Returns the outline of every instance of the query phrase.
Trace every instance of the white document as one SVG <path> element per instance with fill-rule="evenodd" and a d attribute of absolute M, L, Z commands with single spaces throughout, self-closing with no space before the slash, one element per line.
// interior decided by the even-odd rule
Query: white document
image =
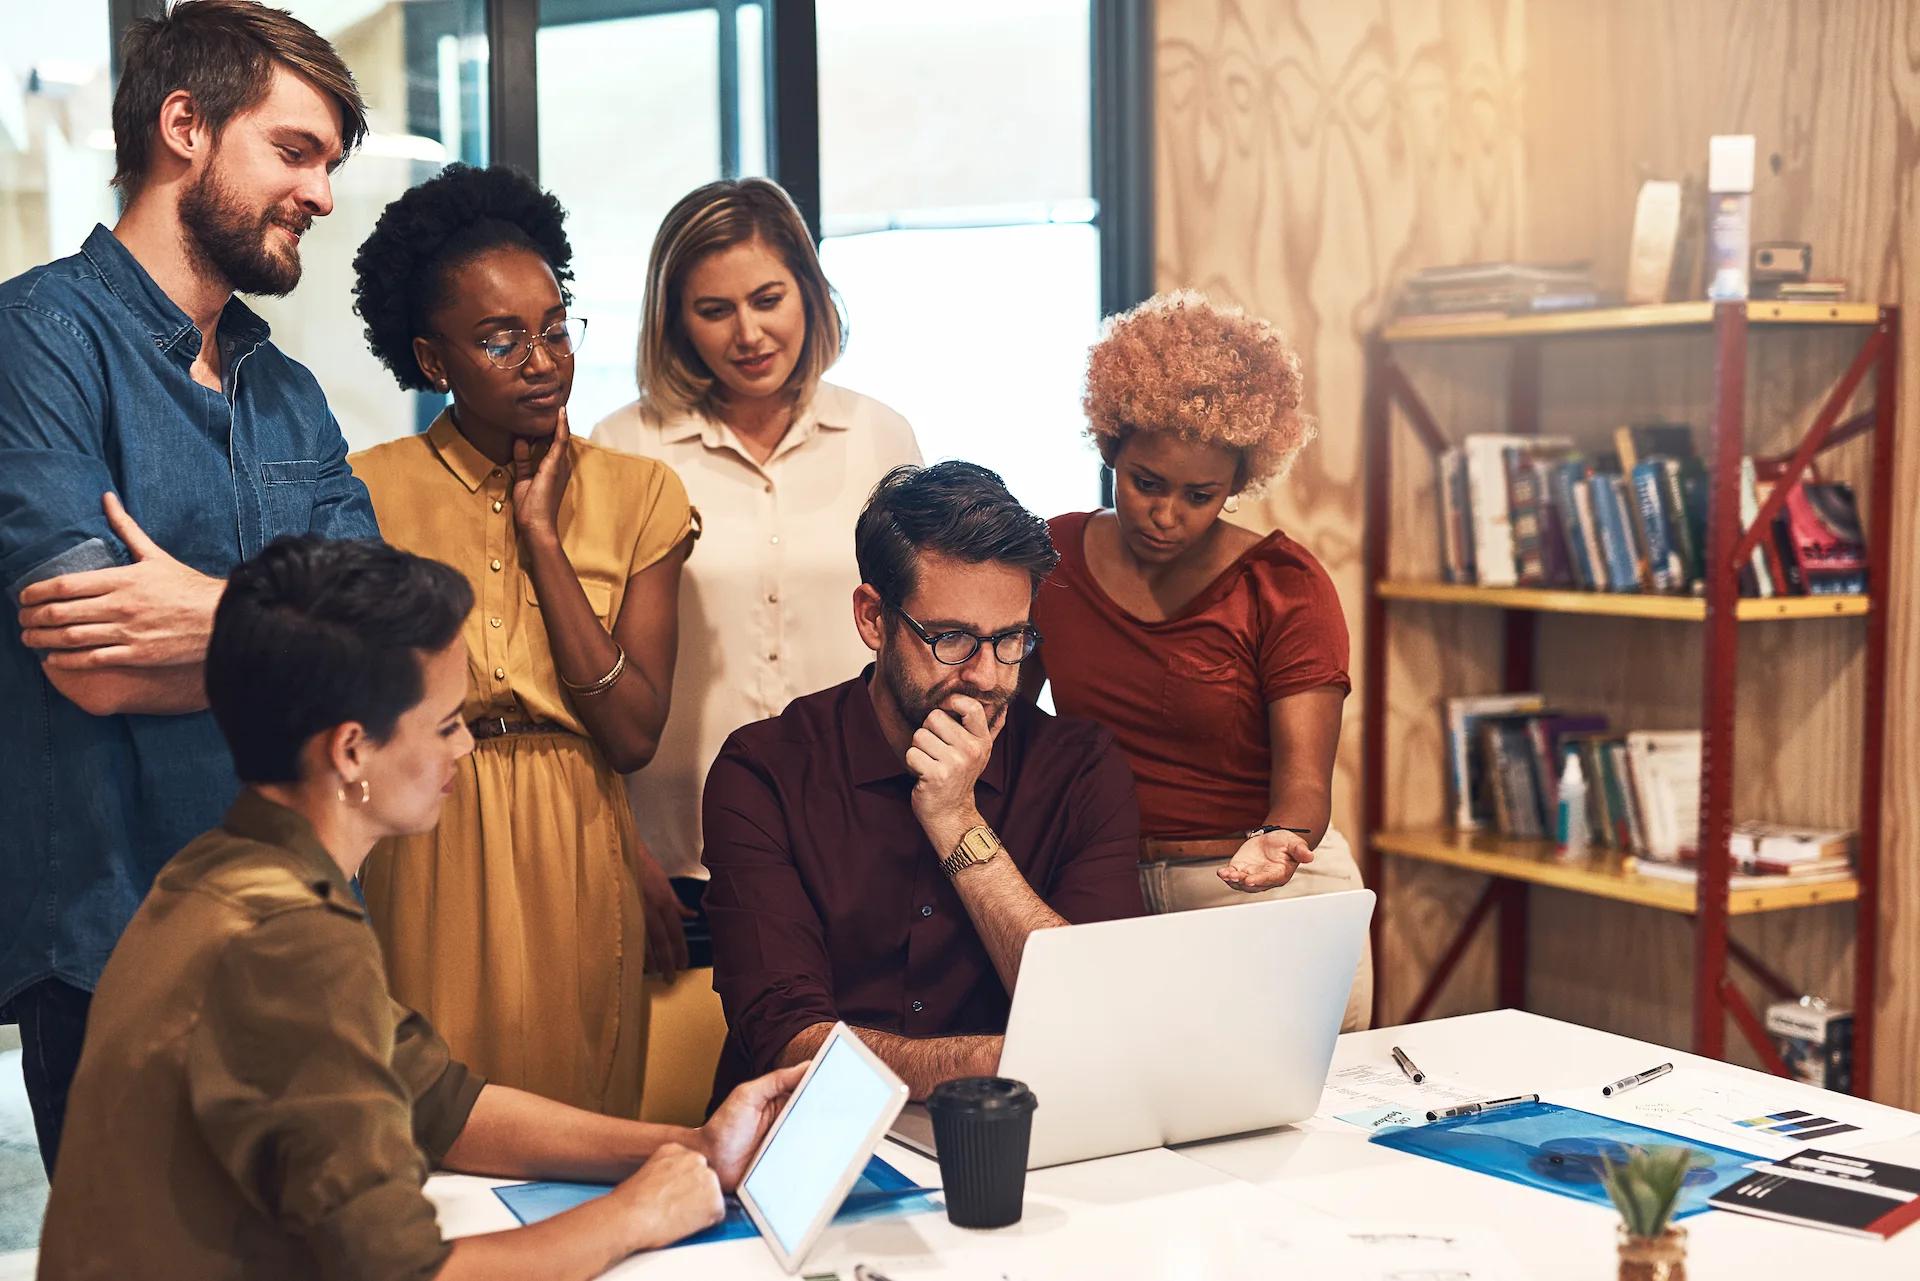
<path fill-rule="evenodd" d="M 1551 1092 L 1542 1096 L 1548 1101 L 1768 1158 L 1784 1157 L 1809 1146 L 1839 1151 L 1905 1138 L 1920 1130 L 1920 1122 L 1910 1114 L 1881 1108 L 1844 1095 L 1784 1083 L 1777 1089 L 1764 1084 L 1728 1083 L 1711 1072 L 1683 1067 L 1653 1082 L 1611 1097 L 1602 1096 L 1598 1088 Z"/>
<path fill-rule="evenodd" d="M 1420 1085 L 1412 1082 L 1392 1063 L 1361 1063 L 1338 1069 L 1329 1074 L 1314 1120 L 1337 1120 L 1368 1129 L 1425 1123 L 1427 1111 L 1489 1097 L 1487 1092 L 1428 1074 Z"/>

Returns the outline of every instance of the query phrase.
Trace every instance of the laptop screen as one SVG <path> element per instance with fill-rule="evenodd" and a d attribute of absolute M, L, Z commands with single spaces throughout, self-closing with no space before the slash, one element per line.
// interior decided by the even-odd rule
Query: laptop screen
<path fill-rule="evenodd" d="M 755 1202 L 767 1226 L 785 1252 L 795 1253 L 849 1166 L 867 1155 L 862 1149 L 878 1121 L 894 1099 L 893 1083 L 879 1073 L 840 1037 L 835 1037 L 802 1091 L 792 1100 L 776 1134 L 741 1188 Z"/>

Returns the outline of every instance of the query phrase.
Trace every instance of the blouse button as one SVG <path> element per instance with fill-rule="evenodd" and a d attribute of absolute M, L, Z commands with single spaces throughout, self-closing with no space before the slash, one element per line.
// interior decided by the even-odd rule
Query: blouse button
<path fill-rule="evenodd" d="M 777 590 L 772 590 L 767 595 L 767 601 L 771 604 L 777 604 L 779 600 L 779 594 Z"/>
<path fill-rule="evenodd" d="M 774 490 L 774 484 L 770 481 L 766 481 L 763 486 L 764 492 L 771 494 Z"/>
<path fill-rule="evenodd" d="M 770 537 L 770 543 L 776 545 L 780 542 L 780 537 L 776 534 Z"/>
<path fill-rule="evenodd" d="M 919 1000 L 915 1000 L 911 1002 L 910 1008 L 912 1012 L 917 1013 L 922 1012 L 924 1008 L 923 1002 Z"/>
<path fill-rule="evenodd" d="M 932 906 L 928 905 L 923 905 L 920 910 L 920 915 L 924 918 L 931 917 L 933 910 Z"/>
<path fill-rule="evenodd" d="M 504 506 L 503 502 L 499 500 L 494 500 L 491 506 L 494 513 L 500 513 Z"/>
<path fill-rule="evenodd" d="M 493 674 L 495 680 L 502 680 L 506 679 L 506 673 L 503 667 L 495 667 Z"/>
<path fill-rule="evenodd" d="M 489 562 L 490 569 L 495 572 L 499 572 L 502 568 L 502 560 L 495 558 Z"/>
<path fill-rule="evenodd" d="M 489 622 L 492 627 L 498 629 L 503 625 L 503 620 L 498 616 L 490 618 Z"/>

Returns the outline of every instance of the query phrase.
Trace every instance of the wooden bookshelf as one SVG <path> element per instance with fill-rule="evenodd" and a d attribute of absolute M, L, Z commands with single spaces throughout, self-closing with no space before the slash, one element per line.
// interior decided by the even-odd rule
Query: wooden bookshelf
<path fill-rule="evenodd" d="M 1367 464 L 1361 857 L 1368 882 L 1379 896 L 1373 924 L 1376 950 L 1404 928 L 1391 860 L 1411 860 L 1485 877 L 1477 902 L 1461 915 L 1410 1008 L 1374 1011 L 1376 1024 L 1418 1021 L 1460 965 L 1481 925 L 1493 920 L 1498 1004 L 1526 1008 L 1530 887 L 1536 885 L 1688 917 L 1693 938 L 1687 983 L 1695 1053 L 1722 1058 L 1730 1022 L 1766 1067 L 1788 1073 L 1752 1001 L 1733 979 L 1737 965 L 1776 1000 L 1800 990 L 1728 932 L 1731 917 L 1849 903 L 1853 920 L 1854 1085 L 1864 1095 L 1872 1090 L 1878 960 L 1881 809 L 1885 762 L 1888 603 L 1882 593 L 1892 559 L 1900 311 L 1867 303 L 1691 302 L 1538 315 L 1403 320 L 1383 327 L 1369 345 L 1364 454 Z M 1437 459 L 1463 432 L 1490 426 L 1483 409 L 1445 431 L 1411 381 L 1404 345 L 1475 339 L 1500 343 L 1506 369 L 1504 431 L 1524 437 L 1543 428 L 1545 388 L 1582 386 L 1543 378 L 1546 357 L 1589 362 L 1605 356 L 1577 339 L 1610 334 L 1662 353 L 1668 370 L 1711 359 L 1707 561 L 1703 597 L 1506 588 L 1412 580 L 1394 573 L 1396 541 L 1423 543 L 1430 553 L 1408 559 L 1431 565 L 1434 521 L 1406 522 L 1410 507 L 1395 486 L 1396 427 L 1406 428 Z M 1391 813 L 1404 799 L 1391 772 L 1418 764 L 1388 738 L 1389 636 L 1397 625 L 1426 626 L 1398 602 L 1501 610 L 1499 655 L 1407 655 L 1414 673 L 1442 673 L 1453 667 L 1498 674 L 1498 689 L 1517 692 L 1553 687 L 1535 673 L 1540 617 L 1553 614 L 1688 623 L 1685 645 L 1699 644 L 1698 689 L 1666 696 L 1698 700 L 1703 749 L 1699 805 L 1700 881 L 1675 882 L 1628 872 L 1616 850 L 1570 865 L 1549 844 L 1423 828 L 1434 816 Z M 1827 767 L 1850 755 L 1859 764 L 1855 876 L 1846 880 L 1734 887 L 1731 845 L 1740 744 L 1735 683 L 1745 623 L 1818 618 L 1858 620 L 1864 636 L 1857 756 L 1836 743 Z M 1767 329 L 1805 334 L 1824 329 L 1840 341 L 1807 346 L 1855 350 L 1844 374 L 1831 384 L 1752 522 L 1765 529 L 1791 487 L 1822 454 L 1858 437 L 1873 443 L 1865 504 L 1871 590 L 1865 595 L 1741 598 L 1743 529 L 1737 476 L 1747 453 L 1750 333 Z M 1794 680 L 1798 646 L 1772 644 L 1763 635 L 1751 646 L 1775 665 L 1769 680 Z M 1490 689 L 1418 689 L 1411 703 L 1437 707 L 1446 696 Z M 1681 639 L 1650 636 L 1612 641 L 1638 652 Z M 1487 378 L 1487 352 L 1462 352 L 1476 379 Z M 1871 407 L 1840 421 L 1861 392 Z M 1708 342 L 1678 347 L 1673 339 L 1696 334 Z"/>
<path fill-rule="evenodd" d="M 1501 339 L 1523 337 L 1596 335 L 1693 329 L 1706 333 L 1713 328 L 1716 304 L 1704 301 L 1605 308 L 1499 317 L 1461 316 L 1406 317 L 1382 328 L 1381 337 L 1391 343 Z M 1872 303 L 1751 301 L 1745 304 L 1747 324 L 1767 326 L 1868 326 L 1880 323 L 1881 307 Z"/>
<path fill-rule="evenodd" d="M 1706 600 L 1698 597 L 1528 588 L 1488 588 L 1465 584 L 1386 580 L 1376 584 L 1376 593 L 1384 599 L 1581 615 L 1702 622 L 1706 619 Z M 1735 608 L 1739 621 L 1756 621 L 1864 616 L 1870 612 L 1870 598 L 1863 595 L 1823 595 L 1740 599 Z"/>
<path fill-rule="evenodd" d="M 1372 836 L 1376 849 L 1401 857 L 1458 868 L 1477 873 L 1689 915 L 1696 913 L 1696 886 L 1626 871 L 1619 852 L 1596 849 L 1589 859 L 1570 861 L 1561 857 L 1552 842 L 1509 840 L 1491 834 L 1440 829 L 1420 831 L 1383 831 Z M 1852 902 L 1859 897 L 1858 881 L 1851 879 L 1730 889 L 1727 910 L 1730 915 L 1744 915 L 1832 903 Z"/>

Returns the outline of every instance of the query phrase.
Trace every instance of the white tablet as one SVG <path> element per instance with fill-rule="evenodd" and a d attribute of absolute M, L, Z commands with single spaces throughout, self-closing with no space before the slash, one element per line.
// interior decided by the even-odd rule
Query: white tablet
<path fill-rule="evenodd" d="M 738 1189 L 739 1199 L 784 1271 L 796 1273 L 819 1236 L 841 1206 L 908 1097 L 908 1087 L 843 1023 L 837 1023 L 811 1062 L 795 1092 L 763 1142 Z"/>

